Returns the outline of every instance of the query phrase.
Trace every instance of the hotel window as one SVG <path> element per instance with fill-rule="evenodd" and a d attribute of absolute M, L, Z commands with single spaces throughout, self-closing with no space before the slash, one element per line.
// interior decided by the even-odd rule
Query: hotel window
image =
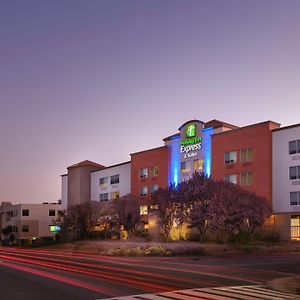
<path fill-rule="evenodd" d="M 22 216 L 29 216 L 29 209 L 23 209 L 22 212 Z"/>
<path fill-rule="evenodd" d="M 253 174 L 250 172 L 246 172 L 248 173 L 242 173 L 241 176 L 241 185 L 252 185 L 253 183 Z"/>
<path fill-rule="evenodd" d="M 248 149 L 243 149 L 239 152 L 241 152 L 241 162 L 248 162 L 253 160 L 253 149 L 251 148 L 246 148 Z"/>
<path fill-rule="evenodd" d="M 115 175 L 112 175 L 110 178 L 110 184 L 118 184 L 119 182 L 119 174 Z"/>
<path fill-rule="evenodd" d="M 108 193 L 103 193 L 99 195 L 100 202 L 101 201 L 107 201 L 108 199 Z"/>
<path fill-rule="evenodd" d="M 155 184 L 151 186 L 151 193 L 153 194 L 157 192 L 159 188 L 159 185 L 157 184 Z"/>
<path fill-rule="evenodd" d="M 49 210 L 49 216 L 55 216 L 55 210 Z"/>
<path fill-rule="evenodd" d="M 225 181 L 228 182 L 235 184 L 237 184 L 237 175 L 235 174 L 231 174 L 233 175 L 226 175 L 224 178 Z"/>
<path fill-rule="evenodd" d="M 148 187 L 147 186 L 143 186 L 141 187 L 140 188 L 140 196 L 146 196 L 148 193 Z"/>
<path fill-rule="evenodd" d="M 139 174 L 140 178 L 147 178 L 148 176 L 148 168 L 143 168 L 139 170 Z"/>
<path fill-rule="evenodd" d="M 194 171 L 200 172 L 203 171 L 204 164 L 204 160 L 194 160 L 193 164 L 194 168 Z"/>
<path fill-rule="evenodd" d="M 147 215 L 148 213 L 148 209 L 147 205 L 143 205 L 141 206 L 140 207 L 140 215 Z"/>
<path fill-rule="evenodd" d="M 102 177 L 101 179 L 100 177 L 99 184 L 100 186 L 104 186 L 104 185 L 108 184 L 108 177 Z"/>
<path fill-rule="evenodd" d="M 296 192 L 290 192 L 290 205 L 300 205 L 300 191 Z"/>
<path fill-rule="evenodd" d="M 289 167 L 289 179 L 292 180 L 296 179 L 300 179 L 300 166 L 292 166 L 294 167 Z"/>
<path fill-rule="evenodd" d="M 155 166 L 150 169 L 150 173 L 151 177 L 155 177 L 158 176 L 158 168 L 159 167 Z"/>
<path fill-rule="evenodd" d="M 120 195 L 119 191 L 114 191 L 116 192 L 112 192 L 111 195 L 111 199 L 115 199 L 120 197 Z"/>
<path fill-rule="evenodd" d="M 289 152 L 290 156 L 292 154 L 300 153 L 300 140 L 293 140 L 295 141 L 290 141 L 289 144 Z"/>
<path fill-rule="evenodd" d="M 181 172 L 184 173 L 190 172 L 190 166 L 188 161 L 183 161 L 185 162 L 181 162 Z"/>
<path fill-rule="evenodd" d="M 225 152 L 224 158 L 225 164 L 235 163 L 237 160 L 237 151 L 233 151 L 231 152 Z"/>
<path fill-rule="evenodd" d="M 29 225 L 22 225 L 22 232 L 29 232 Z"/>

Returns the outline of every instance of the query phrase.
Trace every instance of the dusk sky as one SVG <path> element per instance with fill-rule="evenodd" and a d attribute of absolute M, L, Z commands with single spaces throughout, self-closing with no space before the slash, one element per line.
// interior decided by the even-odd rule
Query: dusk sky
<path fill-rule="evenodd" d="M 0 1 L 0 183 L 0 201 L 39 203 L 46 201 L 54 202 L 60 199 L 61 180 L 60 175 L 66 173 L 66 166 L 87 159 L 106 165 L 119 163 L 130 159 L 129 153 L 163 145 L 162 140 L 166 136 L 176 133 L 179 126 L 186 121 L 194 118 L 207 121 L 215 118 L 240 126 L 272 119 L 284 126 L 300 122 L 300 1 L 253 0 L 249 1 L 194 1 L 158 0 L 60 1 Z"/>

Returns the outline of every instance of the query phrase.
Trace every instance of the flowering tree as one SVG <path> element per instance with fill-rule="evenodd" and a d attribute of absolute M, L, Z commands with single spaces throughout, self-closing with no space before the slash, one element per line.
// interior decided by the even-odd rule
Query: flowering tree
<path fill-rule="evenodd" d="M 181 222 L 182 218 L 180 214 L 181 210 L 180 211 L 180 206 L 178 200 L 178 196 L 177 191 L 174 185 L 170 185 L 168 188 L 164 189 L 160 188 L 157 192 L 153 194 L 152 198 L 154 202 L 158 207 L 158 215 L 166 238 L 168 238 L 171 230 L 174 224 L 179 225 Z"/>
<path fill-rule="evenodd" d="M 124 229 L 128 232 L 128 236 L 130 237 L 134 234 L 137 229 L 140 222 L 140 202 L 139 198 L 132 195 L 132 194 L 128 194 L 120 198 L 114 200 L 114 208 L 116 215 L 118 224 L 124 227 Z"/>
<path fill-rule="evenodd" d="M 201 241 L 204 241 L 205 239 L 209 217 L 209 204 L 212 193 L 212 180 L 206 176 L 202 173 L 194 173 L 191 179 L 187 181 L 181 183 L 178 188 L 178 197 L 180 201 L 182 208 L 182 215 L 184 213 L 185 221 L 189 222 L 191 228 L 197 228 L 200 234 Z"/>

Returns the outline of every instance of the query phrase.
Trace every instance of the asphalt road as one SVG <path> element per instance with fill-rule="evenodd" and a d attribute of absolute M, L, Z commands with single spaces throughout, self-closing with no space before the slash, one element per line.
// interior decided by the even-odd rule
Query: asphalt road
<path fill-rule="evenodd" d="M 109 257 L 60 251 L 37 249 L 7 248 L 0 247 L 0 300 L 36 300 L 58 300 L 97 299 L 149 293 L 165 292 L 185 289 L 248 285 L 263 285 L 268 281 L 276 278 L 300 276 L 300 254 L 291 254 L 256 256 L 252 255 L 226 258 L 198 257 Z"/>

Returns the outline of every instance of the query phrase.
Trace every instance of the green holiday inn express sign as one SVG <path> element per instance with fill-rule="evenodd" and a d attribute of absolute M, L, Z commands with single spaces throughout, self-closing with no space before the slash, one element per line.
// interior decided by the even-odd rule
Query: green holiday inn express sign
<path fill-rule="evenodd" d="M 193 145 L 201 142 L 202 140 L 202 138 L 200 137 L 196 137 L 196 124 L 189 124 L 191 125 L 187 125 L 185 129 L 185 135 L 187 139 L 181 141 L 180 144 L 183 145 Z"/>

